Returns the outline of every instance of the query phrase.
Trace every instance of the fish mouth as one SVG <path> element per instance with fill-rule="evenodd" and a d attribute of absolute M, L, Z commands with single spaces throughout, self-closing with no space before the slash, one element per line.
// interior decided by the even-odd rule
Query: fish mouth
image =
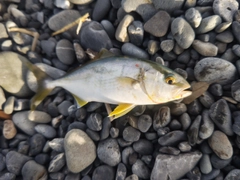
<path fill-rule="evenodd" d="M 188 89 L 191 87 L 188 83 L 187 85 L 176 93 L 175 99 L 180 99 L 190 96 L 192 93 L 193 92 Z"/>

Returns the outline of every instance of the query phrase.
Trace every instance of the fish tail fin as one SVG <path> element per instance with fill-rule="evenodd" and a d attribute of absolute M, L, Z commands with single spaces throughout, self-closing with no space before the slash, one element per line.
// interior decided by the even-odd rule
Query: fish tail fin
<path fill-rule="evenodd" d="M 44 72 L 41 69 L 34 65 L 30 65 L 29 68 L 33 73 L 36 78 L 37 78 L 38 88 L 36 93 L 31 100 L 30 110 L 35 110 L 38 105 L 47 97 L 56 86 L 55 85 L 53 82 L 53 79 L 50 77 Z"/>

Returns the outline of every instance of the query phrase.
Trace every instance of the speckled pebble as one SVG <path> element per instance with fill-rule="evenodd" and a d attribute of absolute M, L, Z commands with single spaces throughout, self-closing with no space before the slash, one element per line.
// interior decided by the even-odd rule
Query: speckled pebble
<path fill-rule="evenodd" d="M 58 152 L 64 152 L 64 138 L 54 138 L 54 139 L 48 142 L 49 147 L 55 151 Z"/>
<path fill-rule="evenodd" d="M 70 101 L 66 100 L 62 102 L 58 105 L 58 109 L 59 113 L 60 113 L 65 116 L 68 116 L 69 114 L 68 109 L 72 104 Z"/>
<path fill-rule="evenodd" d="M 29 156 L 34 156 L 38 154 L 42 151 L 44 146 L 46 142 L 46 140 L 43 135 L 39 134 L 37 134 L 33 135 L 30 139 L 30 143 L 29 154 L 28 152 Z"/>
<path fill-rule="evenodd" d="M 143 24 L 141 21 L 133 21 L 128 27 L 128 29 L 129 39 L 131 43 L 137 46 L 140 46 L 142 43 L 144 37 L 144 33 Z"/>
<path fill-rule="evenodd" d="M 198 141 L 199 130 L 202 119 L 202 116 L 200 115 L 198 115 L 194 120 L 190 127 L 189 128 L 187 133 L 188 139 L 189 144 L 192 146 L 196 145 Z"/>
<path fill-rule="evenodd" d="M 192 27 L 196 28 L 200 25 L 202 18 L 201 14 L 197 9 L 193 8 L 189 8 L 185 13 L 185 17 L 188 22 L 189 22 Z"/>
<path fill-rule="evenodd" d="M 182 152 L 190 152 L 192 148 L 191 147 L 189 143 L 186 141 L 184 141 L 178 144 L 179 151 L 180 150 Z"/>
<path fill-rule="evenodd" d="M 202 139 L 208 139 L 212 134 L 214 130 L 214 124 L 209 115 L 209 111 L 208 110 L 204 110 L 202 113 L 202 124 L 200 126 L 199 133 L 199 137 Z"/>

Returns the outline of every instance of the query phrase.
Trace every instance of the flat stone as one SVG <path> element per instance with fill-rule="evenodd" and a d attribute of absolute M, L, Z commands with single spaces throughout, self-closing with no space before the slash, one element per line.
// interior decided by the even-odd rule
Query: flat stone
<path fill-rule="evenodd" d="M 169 178 L 172 179 L 179 179 L 192 169 L 193 169 L 198 162 L 202 156 L 202 154 L 200 152 L 196 151 L 194 152 L 187 153 L 176 155 L 178 156 L 173 155 L 169 155 L 159 154 L 156 158 L 153 169 L 151 175 L 151 179 L 154 180 L 168 180 Z"/>
<path fill-rule="evenodd" d="M 134 151 L 142 155 L 151 155 L 153 152 L 153 144 L 149 141 L 145 139 L 142 139 L 138 140 L 139 141 L 133 143 L 133 147 Z"/>
<path fill-rule="evenodd" d="M 178 130 L 174 130 L 176 131 L 172 131 L 163 136 L 158 139 L 158 143 L 162 146 L 174 146 L 181 142 L 182 141 L 186 141 L 187 139 L 186 132 Z"/>
<path fill-rule="evenodd" d="M 80 172 L 87 167 L 95 160 L 96 156 L 96 147 L 94 143 L 93 142 L 84 131 L 77 129 L 71 129 L 66 135 L 64 141 L 64 145 L 66 160 L 68 169 L 72 172 L 74 173 L 78 173 Z"/>
<path fill-rule="evenodd" d="M 32 179 L 30 180 L 37 180 L 41 179 L 42 180 L 46 180 L 48 179 L 48 175 L 46 170 L 45 167 L 37 163 L 33 160 L 29 160 L 31 161 L 26 162 L 22 168 L 21 173 L 22 173 L 22 177 L 24 177 L 24 179 L 28 180 Z"/>
<path fill-rule="evenodd" d="M 31 121 L 37 123 L 47 123 L 51 122 L 52 119 L 50 115 L 45 112 L 41 111 L 33 110 L 35 111 L 25 111 L 25 113 L 27 116 L 29 121 Z"/>
<path fill-rule="evenodd" d="M 202 18 L 201 24 L 198 26 L 199 27 L 195 29 L 196 34 L 201 34 L 206 33 L 214 29 L 220 24 L 222 23 L 222 20 L 220 16 L 218 15 L 213 15 L 208 17 L 207 17 L 203 19 Z"/>
<path fill-rule="evenodd" d="M 216 56 L 218 52 L 218 47 L 213 44 L 208 42 L 204 42 L 199 40 L 194 40 L 192 44 L 193 48 L 200 54 L 203 56 Z"/>
<path fill-rule="evenodd" d="M 44 137 L 49 139 L 53 139 L 57 134 L 56 130 L 51 126 L 46 124 L 37 124 L 35 127 L 36 132 L 38 132 L 38 133 L 43 135 Z"/>
<path fill-rule="evenodd" d="M 234 39 L 233 34 L 229 31 L 227 30 L 221 33 L 217 34 L 216 39 L 217 40 L 218 40 L 224 43 L 231 43 Z"/>
<path fill-rule="evenodd" d="M 233 82 L 235 80 L 237 71 L 235 66 L 231 63 L 223 59 L 211 57 L 207 58 L 205 58 L 199 61 L 196 65 L 194 69 L 194 73 L 195 77 L 198 81 L 203 81 L 211 83 L 218 83 L 222 85 L 228 84 Z"/>
<path fill-rule="evenodd" d="M 192 124 L 189 128 L 187 133 L 188 139 L 189 144 L 192 146 L 196 145 L 198 141 L 198 138 L 199 130 L 202 118 L 201 115 L 198 115 L 194 120 Z"/>
<path fill-rule="evenodd" d="M 209 145 L 217 156 L 221 159 L 228 159 L 232 157 L 233 153 L 233 149 L 231 144 L 228 138 L 223 132 L 217 130 L 215 131 L 214 131 L 212 136 L 208 139 L 208 143 Z"/>
<path fill-rule="evenodd" d="M 69 40 L 65 39 L 61 39 L 60 42 L 59 40 L 56 46 L 56 54 L 59 60 L 63 63 L 67 65 L 71 65 L 74 62 L 75 58 L 75 54 L 74 50 L 73 45 Z"/>
<path fill-rule="evenodd" d="M 201 159 L 199 164 L 201 172 L 204 174 L 207 174 L 211 172 L 212 171 L 212 167 L 209 155 L 207 154 L 203 154 L 202 158 Z"/>
<path fill-rule="evenodd" d="M 124 128 L 123 133 L 123 138 L 124 140 L 132 142 L 137 141 L 139 140 L 141 133 L 136 129 L 130 126 L 128 126 Z"/>
<path fill-rule="evenodd" d="M 141 115 L 138 119 L 137 124 L 138 129 L 142 132 L 147 132 L 151 126 L 152 124 L 152 119 L 150 115 L 145 114 Z"/>
<path fill-rule="evenodd" d="M 5 120 L 3 124 L 3 128 L 2 131 L 4 138 L 9 139 L 10 139 L 14 138 L 17 133 L 17 130 L 13 122 L 11 121 L 13 120 Z"/>

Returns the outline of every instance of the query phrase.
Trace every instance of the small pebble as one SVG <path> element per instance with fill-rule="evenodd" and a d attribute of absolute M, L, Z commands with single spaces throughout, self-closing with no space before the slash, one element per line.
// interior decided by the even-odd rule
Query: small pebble
<path fill-rule="evenodd" d="M 196 145 L 196 144 L 198 141 L 199 130 L 202 118 L 201 115 L 198 115 L 195 119 L 192 124 L 189 128 L 187 133 L 188 139 L 189 144 L 192 146 Z"/>
<path fill-rule="evenodd" d="M 48 144 L 51 148 L 52 149 L 57 152 L 64 152 L 64 138 L 54 138 L 54 139 L 48 142 Z"/>
<path fill-rule="evenodd" d="M 169 128 L 172 130 L 180 130 L 182 126 L 181 125 L 181 124 L 178 120 L 174 119 L 170 122 Z"/>
<path fill-rule="evenodd" d="M 134 142 L 139 140 L 141 133 L 136 129 L 130 126 L 128 126 L 124 128 L 123 133 L 123 139 L 130 142 Z"/>
<path fill-rule="evenodd" d="M 171 119 L 170 108 L 166 106 L 161 107 L 158 111 L 157 110 L 154 114 L 153 121 L 153 128 L 157 131 L 158 129 L 166 126 L 170 123 Z"/>
<path fill-rule="evenodd" d="M 14 138 L 17 133 L 17 130 L 12 120 L 5 120 L 3 124 L 2 135 L 3 133 L 4 138 L 9 139 L 10 139 Z"/>
<path fill-rule="evenodd" d="M 65 164 L 65 157 L 64 153 L 61 153 L 57 155 L 50 161 L 48 169 L 48 172 L 58 172 Z"/>
<path fill-rule="evenodd" d="M 154 55 L 159 49 L 159 42 L 154 40 L 150 40 L 148 43 L 148 52 L 150 55 Z"/>
<path fill-rule="evenodd" d="M 92 130 L 87 128 L 86 131 L 87 135 L 94 141 L 99 141 L 100 140 L 100 136 L 98 132 Z"/>
<path fill-rule="evenodd" d="M 75 55 L 73 45 L 71 42 L 66 39 L 62 39 L 57 43 L 56 48 L 56 54 L 59 60 L 63 63 L 67 65 L 71 65 L 73 63 L 75 59 Z"/>
<path fill-rule="evenodd" d="M 202 18 L 201 14 L 197 9 L 193 8 L 189 8 L 185 13 L 185 17 L 186 19 L 190 24 L 193 28 L 196 28 L 200 25 Z"/>
<path fill-rule="evenodd" d="M 41 134 L 46 138 L 51 139 L 55 137 L 57 133 L 55 129 L 51 126 L 46 124 L 37 124 L 35 127 L 35 131 L 40 134 Z"/>
<path fill-rule="evenodd" d="M 134 151 L 132 147 L 130 146 L 127 147 L 122 150 L 122 156 L 121 154 L 122 160 L 122 161 L 125 165 L 129 165 L 129 156 L 134 153 Z"/>
<path fill-rule="evenodd" d="M 196 115 L 200 114 L 202 110 L 202 106 L 198 99 L 195 99 L 194 101 L 190 103 L 187 107 L 188 107 L 188 113 L 191 115 Z"/>
<path fill-rule="evenodd" d="M 207 42 L 203 42 L 199 40 L 194 40 L 192 45 L 195 50 L 200 54 L 203 56 L 216 56 L 218 52 L 218 50 L 217 46 L 214 45 L 214 44 Z"/>
<path fill-rule="evenodd" d="M 157 9 L 161 9 L 166 10 L 166 11 L 171 13 L 171 12 L 181 9 L 182 5 L 183 7 L 184 1 L 182 0 L 177 1 L 173 0 L 162 0 L 160 1 L 156 0 L 152 0 L 152 2 L 155 8 Z"/>
<path fill-rule="evenodd" d="M 158 139 L 158 143 L 162 146 L 172 146 L 176 145 L 182 141 L 186 141 L 187 137 L 186 138 L 186 133 L 183 131 L 175 130 L 177 131 L 172 131 L 167 134 L 163 136 Z"/>
<path fill-rule="evenodd" d="M 114 175 L 115 175 L 113 167 L 111 167 L 107 165 L 101 165 L 97 167 L 93 172 L 92 176 L 92 180 L 106 180 L 106 179 L 110 180 L 114 180 Z"/>
<path fill-rule="evenodd" d="M 231 92 L 232 96 L 236 101 L 240 102 L 240 92 L 239 88 L 240 84 L 240 80 L 238 80 L 234 82 L 231 86 Z"/>
<path fill-rule="evenodd" d="M 111 137 L 113 138 L 117 138 L 119 135 L 119 129 L 112 127 L 111 126 L 110 133 Z"/>
<path fill-rule="evenodd" d="M 183 113 L 180 117 L 179 121 L 181 122 L 182 128 L 184 130 L 188 129 L 188 128 L 191 124 L 191 120 L 189 115 L 187 114 L 189 113 Z"/>
<path fill-rule="evenodd" d="M 221 169 L 227 166 L 232 160 L 232 158 L 226 159 L 220 159 L 216 154 L 212 154 L 210 159 L 213 167 L 216 169 Z"/>
<path fill-rule="evenodd" d="M 66 100 L 64 101 L 60 104 L 58 105 L 58 109 L 59 113 L 60 113 L 65 116 L 68 116 L 69 115 L 68 108 L 73 104 L 69 101 Z"/>
<path fill-rule="evenodd" d="M 205 18 L 203 18 L 200 24 L 195 30 L 195 31 L 197 34 L 201 34 L 206 33 L 212 30 L 217 27 L 221 22 L 222 24 L 222 20 L 220 16 L 218 15 L 211 15 L 213 16 L 209 16 Z"/>
<path fill-rule="evenodd" d="M 234 169 L 228 173 L 224 180 L 238 179 L 240 175 L 240 169 Z"/>
<path fill-rule="evenodd" d="M 115 179 L 120 180 L 125 180 L 127 174 L 127 170 L 126 166 L 122 163 L 119 163 L 117 167 L 116 175 Z"/>
<path fill-rule="evenodd" d="M 138 47 L 133 44 L 129 43 L 124 43 L 121 49 L 123 54 L 125 55 L 134 57 L 144 59 L 148 59 L 149 56 L 148 55 L 144 50 Z"/>
<path fill-rule="evenodd" d="M 179 143 L 178 147 L 181 152 L 190 152 L 191 151 L 191 147 L 189 143 L 186 141 Z"/>
<path fill-rule="evenodd" d="M 129 176 L 124 180 L 139 180 L 138 176 L 135 174 L 133 174 Z"/>
<path fill-rule="evenodd" d="M 131 43 L 137 46 L 140 46 L 142 44 L 144 36 L 144 32 L 143 25 L 141 21 L 134 21 L 129 25 L 127 30 L 128 30 L 129 39 Z"/>
<path fill-rule="evenodd" d="M 95 131 L 100 131 L 102 128 L 102 116 L 98 113 L 92 113 L 88 118 L 86 122 L 87 127 L 92 130 Z"/>
<path fill-rule="evenodd" d="M 41 153 L 41 154 L 36 155 L 34 159 L 36 162 L 37 163 L 43 165 L 45 165 L 50 162 L 50 158 L 48 154 Z"/>
<path fill-rule="evenodd" d="M 210 107 L 214 102 L 214 97 L 207 91 L 203 93 L 199 98 L 199 100 L 204 107 L 209 109 Z"/>
<path fill-rule="evenodd" d="M 151 142 L 145 139 L 142 139 L 138 140 L 139 141 L 133 143 L 133 147 L 134 151 L 142 155 L 151 155 L 153 151 L 153 146 Z"/>
<path fill-rule="evenodd" d="M 180 154 L 180 150 L 176 148 L 168 146 L 166 147 L 161 147 L 159 150 L 160 153 L 172 155 L 179 155 Z"/>
<path fill-rule="evenodd" d="M 46 170 L 45 167 L 37 163 L 33 160 L 29 160 L 31 161 L 26 162 L 22 168 L 21 173 L 25 180 L 26 179 L 37 180 L 42 179 L 44 180 L 48 178 L 48 175 Z"/>
<path fill-rule="evenodd" d="M 107 20 L 103 20 L 102 19 L 101 24 L 104 28 L 108 35 L 110 39 L 114 39 L 115 33 L 115 28 L 111 22 Z"/>
<path fill-rule="evenodd" d="M 34 134 L 30 139 L 30 145 L 29 152 L 29 156 L 34 156 L 41 152 L 42 151 L 44 146 L 46 142 L 46 141 L 43 135 L 39 134 Z"/>
<path fill-rule="evenodd" d="M 203 154 L 199 164 L 201 172 L 204 174 L 207 174 L 211 172 L 212 171 L 212 167 L 209 155 L 207 154 Z"/>
<path fill-rule="evenodd" d="M 15 97 L 13 96 L 9 96 L 11 97 L 8 97 L 4 105 L 4 108 L 3 109 L 6 114 L 12 114 L 12 113 L 14 109 Z"/>
<path fill-rule="evenodd" d="M 111 7 L 111 4 L 110 0 L 101 0 L 97 1 L 93 10 L 92 15 L 92 19 L 95 21 L 99 21 L 103 19 L 107 14 Z"/>
<path fill-rule="evenodd" d="M 148 131 L 152 124 L 152 120 L 151 116 L 147 115 L 148 114 L 144 114 L 140 116 L 139 117 L 137 122 L 137 126 L 140 131 L 144 133 Z"/>
<path fill-rule="evenodd" d="M 140 178 L 145 179 L 149 179 L 150 177 L 150 171 L 148 167 L 144 164 L 144 162 L 139 159 L 133 164 L 132 168 L 132 172 L 138 176 Z"/>
<path fill-rule="evenodd" d="M 209 115 L 209 111 L 208 110 L 204 110 L 202 113 L 202 124 L 200 126 L 199 133 L 199 137 L 202 139 L 208 139 L 212 134 L 214 130 L 214 124 L 211 119 Z"/>
<path fill-rule="evenodd" d="M 160 46 L 163 51 L 165 52 L 169 52 L 173 50 L 174 46 L 174 41 L 169 39 L 170 40 L 166 40 L 162 41 L 161 42 Z"/>
<path fill-rule="evenodd" d="M 185 104 L 183 103 L 172 103 L 170 106 L 170 111 L 172 115 L 177 116 L 181 115 L 187 111 L 187 108 Z"/>
<path fill-rule="evenodd" d="M 213 169 L 210 173 L 206 174 L 202 174 L 201 179 L 202 180 L 210 180 L 216 178 L 220 172 L 220 170 L 218 169 Z"/>
<path fill-rule="evenodd" d="M 210 84 L 209 90 L 211 93 L 212 94 L 215 96 L 222 96 L 223 92 L 222 86 L 219 84 L 212 84 L 211 86 Z"/>

